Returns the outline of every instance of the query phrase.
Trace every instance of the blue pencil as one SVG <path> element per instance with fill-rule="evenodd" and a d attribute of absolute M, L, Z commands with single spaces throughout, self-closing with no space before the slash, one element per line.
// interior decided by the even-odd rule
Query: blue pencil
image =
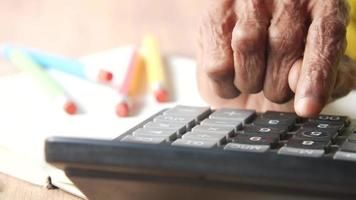
<path fill-rule="evenodd" d="M 6 56 L 11 50 L 16 49 L 26 53 L 29 56 L 36 62 L 44 68 L 48 69 L 50 68 L 64 72 L 79 77 L 97 82 L 106 83 L 110 83 L 113 77 L 112 73 L 106 70 L 95 68 L 88 67 L 83 64 L 80 61 L 63 57 L 42 53 L 38 51 L 20 47 L 16 47 L 11 45 L 5 45 L 2 50 L 5 55 Z"/>

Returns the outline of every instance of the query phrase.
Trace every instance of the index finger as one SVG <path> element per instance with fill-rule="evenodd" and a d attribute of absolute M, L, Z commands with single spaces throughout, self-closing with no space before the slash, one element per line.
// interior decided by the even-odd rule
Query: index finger
<path fill-rule="evenodd" d="M 308 32 L 302 67 L 297 86 L 295 98 L 295 110 L 298 115 L 305 117 L 313 116 L 319 114 L 328 101 L 335 83 L 338 63 L 345 50 L 346 44 L 346 27 L 348 19 L 347 14 L 348 14 L 347 3 L 343 1 L 338 1 L 327 0 L 323 1 L 319 1 L 314 6 L 311 13 L 312 21 Z"/>

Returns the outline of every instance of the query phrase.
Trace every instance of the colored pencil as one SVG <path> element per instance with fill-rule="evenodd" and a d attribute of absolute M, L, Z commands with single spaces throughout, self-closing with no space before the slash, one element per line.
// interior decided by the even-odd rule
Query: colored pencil
<path fill-rule="evenodd" d="M 62 87 L 44 71 L 42 67 L 32 60 L 30 56 L 25 52 L 15 49 L 9 49 L 6 53 L 6 57 L 9 61 L 20 69 L 33 77 L 46 92 L 50 96 L 53 101 L 63 107 L 63 108 L 66 113 L 71 115 L 76 114 L 77 110 L 77 106 L 75 102 L 70 99 Z"/>
<path fill-rule="evenodd" d="M 61 71 L 81 78 L 86 79 L 97 82 L 104 83 L 110 83 L 113 78 L 113 74 L 109 71 L 103 69 L 90 67 L 80 62 L 80 61 L 59 56 L 52 55 L 34 50 L 20 47 L 16 47 L 11 45 L 6 45 L 2 48 L 4 53 L 13 49 L 18 49 L 25 53 L 41 66 L 46 69 L 50 69 L 49 68 Z"/>
<path fill-rule="evenodd" d="M 139 51 L 135 50 L 132 56 L 123 81 L 119 89 L 120 100 L 116 107 L 116 114 L 121 117 L 125 117 L 129 115 L 132 107 L 132 99 L 131 97 L 137 93 L 139 79 L 140 79 L 142 64 L 143 66 L 143 62 Z"/>
<path fill-rule="evenodd" d="M 167 85 L 166 74 L 162 59 L 160 53 L 158 46 L 158 42 L 157 42 L 156 38 L 150 35 L 146 35 L 143 40 L 142 47 L 142 54 L 144 58 L 146 67 L 147 77 L 150 87 L 150 88 L 153 92 L 155 99 L 159 102 L 165 102 L 169 100 L 169 95 L 167 89 Z"/>

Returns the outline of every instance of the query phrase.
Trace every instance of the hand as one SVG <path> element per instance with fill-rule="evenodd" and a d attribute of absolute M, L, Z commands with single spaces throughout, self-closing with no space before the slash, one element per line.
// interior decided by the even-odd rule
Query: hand
<path fill-rule="evenodd" d="M 325 105 L 332 100 L 348 94 L 356 85 L 356 63 L 344 55 L 346 44 L 345 36 L 348 19 L 348 6 L 346 1 L 340 0 L 234 0 L 213 1 L 203 18 L 200 25 L 198 42 L 198 69 L 197 73 L 198 83 L 202 96 L 214 107 L 234 107 L 255 109 L 259 111 L 271 110 L 286 111 L 295 111 L 298 115 L 307 117 L 319 114 Z"/>

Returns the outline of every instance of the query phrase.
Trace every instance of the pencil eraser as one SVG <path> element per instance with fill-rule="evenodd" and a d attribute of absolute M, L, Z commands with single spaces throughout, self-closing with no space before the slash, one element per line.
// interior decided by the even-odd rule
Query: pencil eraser
<path fill-rule="evenodd" d="M 127 103 L 119 103 L 116 107 L 116 114 L 120 117 L 127 117 L 129 114 L 129 108 Z"/>
<path fill-rule="evenodd" d="M 98 77 L 98 80 L 101 82 L 110 82 L 113 78 L 113 74 L 111 72 L 104 70 L 100 70 Z"/>
<path fill-rule="evenodd" d="M 67 114 L 72 115 L 76 114 L 77 110 L 77 107 L 75 103 L 71 101 L 69 101 L 65 103 L 64 108 L 64 109 Z"/>
<path fill-rule="evenodd" d="M 161 103 L 169 101 L 168 100 L 168 95 L 167 91 L 166 91 L 162 89 L 155 91 L 155 93 L 154 94 L 157 101 L 157 102 Z"/>

